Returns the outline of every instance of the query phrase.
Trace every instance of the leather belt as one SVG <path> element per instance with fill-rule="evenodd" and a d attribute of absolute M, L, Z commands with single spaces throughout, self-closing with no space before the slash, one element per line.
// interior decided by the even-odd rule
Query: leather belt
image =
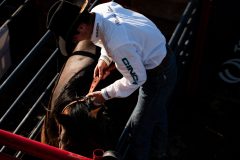
<path fill-rule="evenodd" d="M 167 53 L 166 55 L 160 64 L 156 67 L 155 68 L 146 70 L 147 74 L 147 76 L 153 76 L 163 71 L 164 67 L 165 69 L 166 67 L 167 66 L 169 62 L 169 58 L 172 53 L 171 49 L 167 46 Z"/>

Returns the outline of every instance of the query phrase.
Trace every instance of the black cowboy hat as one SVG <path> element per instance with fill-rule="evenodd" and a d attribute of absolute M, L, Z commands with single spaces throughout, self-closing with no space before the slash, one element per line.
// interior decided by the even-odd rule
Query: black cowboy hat
<path fill-rule="evenodd" d="M 47 20 L 47 28 L 55 33 L 58 37 L 58 41 L 59 47 L 63 55 L 67 56 L 70 52 L 71 53 L 72 40 L 71 39 L 75 32 L 76 33 L 79 22 L 83 18 L 84 12 L 88 12 L 86 8 L 87 8 L 88 1 L 86 0 L 82 0 L 82 4 L 69 2 L 70 1 L 60 0 L 53 4 L 48 13 Z"/>

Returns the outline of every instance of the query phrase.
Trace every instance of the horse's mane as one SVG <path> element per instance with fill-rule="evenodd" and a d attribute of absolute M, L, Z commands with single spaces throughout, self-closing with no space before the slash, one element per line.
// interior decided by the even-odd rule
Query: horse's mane
<path fill-rule="evenodd" d="M 94 65 L 91 65 L 87 67 L 82 71 L 82 70 L 75 74 L 65 86 L 63 90 L 60 94 L 58 98 L 56 100 L 54 105 L 55 105 L 52 112 L 55 114 L 59 114 L 67 104 L 71 103 L 70 102 L 75 100 L 87 94 L 90 87 L 91 82 L 88 80 L 91 79 L 93 73 L 92 72 L 93 69 L 92 69 Z M 84 71 L 85 76 L 83 78 L 82 75 Z M 88 86 L 89 86 L 89 87 L 85 87 Z"/>

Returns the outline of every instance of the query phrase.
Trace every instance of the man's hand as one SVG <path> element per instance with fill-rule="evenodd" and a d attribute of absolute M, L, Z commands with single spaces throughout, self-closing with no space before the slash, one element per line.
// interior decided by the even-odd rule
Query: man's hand
<path fill-rule="evenodd" d="M 93 102 L 93 104 L 97 106 L 98 105 L 102 105 L 105 101 L 105 100 L 102 95 L 100 91 L 95 91 L 97 92 L 88 93 L 86 97 L 89 97 Z"/>
<path fill-rule="evenodd" d="M 99 60 L 97 65 L 94 70 L 94 76 L 92 77 L 96 78 L 94 77 L 99 77 L 101 79 L 105 79 L 111 72 L 112 71 L 116 69 L 115 64 L 113 63 L 111 63 L 108 67 L 107 63 L 102 60 Z"/>
<path fill-rule="evenodd" d="M 94 78 L 96 77 L 99 77 L 100 79 L 104 79 L 110 74 L 107 72 L 106 71 L 108 67 L 107 63 L 100 59 L 98 62 L 98 63 L 95 68 L 94 71 L 94 76 L 93 74 Z"/>

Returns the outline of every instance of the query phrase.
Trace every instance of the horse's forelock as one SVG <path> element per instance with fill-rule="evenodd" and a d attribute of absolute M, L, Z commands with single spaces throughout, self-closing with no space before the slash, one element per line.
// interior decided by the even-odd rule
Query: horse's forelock
<path fill-rule="evenodd" d="M 80 101 L 82 102 L 77 102 L 74 104 L 73 105 L 70 110 L 71 110 L 70 113 L 70 117 L 71 115 L 74 119 L 78 120 L 79 119 L 85 120 L 83 119 L 88 119 L 88 109 L 87 104 L 84 103 L 86 102 L 84 102 Z"/>
<path fill-rule="evenodd" d="M 79 101 L 77 100 L 70 103 L 70 104 L 66 106 L 60 114 L 64 114 L 68 116 L 69 116 L 72 121 L 72 123 L 75 123 L 85 125 L 83 124 L 91 125 L 92 121 L 96 120 L 96 117 L 91 116 L 91 114 L 89 113 L 93 112 L 89 110 L 88 105 L 85 101 Z"/>

